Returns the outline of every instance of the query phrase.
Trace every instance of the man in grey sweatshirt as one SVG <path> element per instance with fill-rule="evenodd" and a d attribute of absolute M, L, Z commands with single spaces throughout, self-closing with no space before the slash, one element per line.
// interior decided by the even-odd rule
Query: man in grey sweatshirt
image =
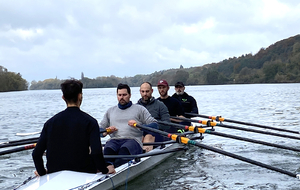
<path fill-rule="evenodd" d="M 134 155 L 139 154 L 143 152 L 142 146 L 142 142 L 143 132 L 142 130 L 134 126 L 135 123 L 147 126 L 153 128 L 158 128 L 157 122 L 150 114 L 147 109 L 142 106 L 136 104 L 132 104 L 130 100 L 131 96 L 131 92 L 130 87 L 126 84 L 122 84 L 120 83 L 117 88 L 118 105 L 112 107 L 108 109 L 100 123 L 100 128 L 106 129 L 110 132 L 106 132 L 110 135 L 111 139 L 107 141 L 104 150 L 104 155 Z M 107 159 L 107 162 L 111 162 L 116 167 L 117 167 L 127 162 L 127 160 L 123 159 Z M 148 131 L 146 132 L 149 133 L 154 135 L 152 132 Z"/>

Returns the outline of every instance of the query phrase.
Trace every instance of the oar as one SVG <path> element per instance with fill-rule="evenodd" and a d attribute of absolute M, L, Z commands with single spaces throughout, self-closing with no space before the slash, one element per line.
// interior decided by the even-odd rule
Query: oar
<path fill-rule="evenodd" d="M 252 132 L 264 134 L 269 135 L 277 136 L 287 138 L 293 139 L 300 140 L 300 137 L 293 136 L 277 133 L 265 131 L 258 130 L 246 128 L 242 127 L 226 125 L 222 123 L 219 123 L 208 120 L 194 120 L 197 121 L 199 123 L 209 126 L 218 126 L 226 128 L 234 129 L 239 130 Z M 187 120 L 188 119 L 183 118 L 181 119 Z M 178 119 L 180 119 L 182 118 L 178 117 Z"/>
<path fill-rule="evenodd" d="M 158 121 L 158 123 L 166 125 L 170 125 L 178 128 L 188 130 L 197 133 L 205 133 L 223 137 L 231 138 L 233 139 L 240 140 L 253 143 L 265 145 L 278 148 L 295 151 L 300 152 L 300 149 L 291 147 L 289 147 L 277 144 L 251 139 L 228 134 L 218 132 L 207 129 L 205 129 L 201 127 L 190 126 L 186 126 L 178 124 L 166 122 L 160 121 Z"/>
<path fill-rule="evenodd" d="M 268 169 L 279 172 L 279 173 L 286 174 L 286 175 L 300 179 L 300 174 L 293 173 L 288 171 L 265 164 L 248 158 L 244 157 L 228 152 L 212 147 L 205 145 L 193 140 L 191 140 L 186 137 L 181 136 L 174 134 L 170 134 L 166 132 L 151 128 L 142 125 L 136 124 L 134 125 L 142 129 L 144 129 L 160 134 L 166 136 L 171 139 L 174 140 L 175 140 L 180 143 L 186 144 L 190 144 L 208 150 L 227 156 L 243 161 L 249 163 Z"/>
<path fill-rule="evenodd" d="M 300 131 L 296 131 L 285 129 L 273 127 L 257 124 L 252 123 L 248 123 L 240 121 L 233 120 L 222 118 L 224 117 L 218 116 L 209 116 L 197 114 L 191 113 L 186 113 L 184 114 L 190 115 L 196 117 L 201 117 L 210 119 L 223 122 L 223 121 L 235 123 L 240 124 L 251 126 L 262 128 L 275 130 L 293 133 L 298 134 L 300 134 Z"/>
<path fill-rule="evenodd" d="M 17 140 L 10 141 L 2 142 L 1 141 L 0 145 L 12 143 L 16 143 L 25 141 L 30 140 L 34 140 L 40 138 L 38 137 L 34 137 L 32 138 Z"/>
<path fill-rule="evenodd" d="M 32 135 L 39 134 L 42 132 L 38 131 L 40 132 L 36 132 L 24 133 L 16 133 L 17 136 L 27 136 Z"/>
<path fill-rule="evenodd" d="M 26 145 L 24 144 L 36 143 L 38 141 L 39 137 L 35 137 L 37 138 L 32 138 L 21 140 L 11 141 L 0 143 L 0 148 L 10 147 L 13 146 Z"/>
<path fill-rule="evenodd" d="M 33 138 L 25 139 L 13 141 L 1 142 L 0 144 L 0 148 L 8 147 L 11 146 L 15 146 L 27 144 L 34 143 L 38 141 L 39 139 L 39 137 L 35 137 Z M 34 132 L 32 133 L 17 133 L 16 135 L 26 136 L 27 135 L 39 134 L 41 132 Z M 102 133 L 110 131 L 108 130 L 110 129 L 105 129 L 99 128 L 99 132 Z"/>
<path fill-rule="evenodd" d="M 185 151 L 189 149 L 186 147 L 178 147 L 180 148 L 175 148 L 167 150 L 159 151 L 153 151 L 146 153 L 134 155 L 104 155 L 104 158 L 122 158 L 127 159 L 140 158 L 144 157 L 153 156 L 164 154 L 175 152 L 181 151 Z"/>
<path fill-rule="evenodd" d="M 17 136 L 27 136 L 31 135 L 40 134 L 41 132 L 40 130 L 39 132 L 35 132 L 23 133 L 16 133 Z M 101 133 L 109 131 L 109 129 L 107 129 L 99 128 L 100 133 Z"/>
<path fill-rule="evenodd" d="M 173 144 L 178 142 L 171 140 L 168 141 L 156 142 L 151 142 L 143 143 L 144 146 L 148 146 L 152 145 L 161 146 L 161 145 L 163 146 L 167 144 Z M 195 136 L 197 137 L 193 137 L 190 139 L 195 140 L 201 140 L 205 137 L 201 136 Z M 194 132 L 192 133 L 183 133 L 184 135 L 193 134 L 194 134 Z"/>
<path fill-rule="evenodd" d="M 21 151 L 35 148 L 36 144 L 37 143 L 34 144 L 25 146 L 12 149 L 3 151 L 0 152 L 0 156 L 3 155 L 17 152 Z"/>

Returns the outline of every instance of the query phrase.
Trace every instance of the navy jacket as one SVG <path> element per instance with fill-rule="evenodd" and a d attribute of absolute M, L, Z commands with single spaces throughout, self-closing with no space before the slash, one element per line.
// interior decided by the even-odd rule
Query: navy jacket
<path fill-rule="evenodd" d="M 82 111 L 77 107 L 69 107 L 54 116 L 45 123 L 41 134 L 36 146 L 32 154 L 35 166 L 40 176 L 46 174 L 42 157 L 45 151 L 46 151 L 48 173 L 64 170 L 68 170 L 81 172 L 96 173 L 98 169 L 101 173 L 107 173 L 108 171 L 103 157 L 101 141 L 100 142 L 99 126 L 97 121 L 93 117 Z"/>

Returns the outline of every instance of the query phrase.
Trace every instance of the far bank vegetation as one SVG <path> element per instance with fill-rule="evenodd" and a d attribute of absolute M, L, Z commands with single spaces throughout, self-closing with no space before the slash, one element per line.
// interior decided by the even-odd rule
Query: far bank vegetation
<path fill-rule="evenodd" d="M 28 88 L 28 82 L 24 79 L 22 77 L 20 73 L 11 72 L 7 70 L 8 69 L 0 65 L 0 92 L 14 91 L 18 91 L 27 90 Z"/>
<path fill-rule="evenodd" d="M 140 86 L 141 83 L 147 81 L 151 83 L 155 86 L 160 79 L 164 79 L 168 81 L 170 85 L 174 85 L 177 81 L 181 81 L 188 85 L 208 85 L 231 84 L 273 83 L 300 83 L 300 34 L 283 40 L 271 45 L 267 48 L 262 48 L 254 55 L 251 53 L 235 57 L 229 58 L 217 63 L 212 63 L 197 67 L 185 68 L 181 65 L 176 69 L 172 69 L 154 72 L 154 73 L 146 75 L 136 75 L 132 77 L 127 77 L 121 78 L 113 75 L 94 78 L 92 79 L 84 76 L 84 73 L 81 73 L 81 80 L 84 84 L 84 88 L 103 88 L 116 87 L 119 82 L 126 83 L 130 86 Z M 31 90 L 40 89 L 58 89 L 63 81 L 56 78 L 54 79 L 47 79 L 43 81 L 32 81 L 30 87 Z"/>

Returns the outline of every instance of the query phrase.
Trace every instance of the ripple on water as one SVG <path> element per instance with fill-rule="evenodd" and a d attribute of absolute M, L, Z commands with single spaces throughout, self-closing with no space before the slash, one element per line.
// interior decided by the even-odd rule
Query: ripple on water
<path fill-rule="evenodd" d="M 204 189 L 291 189 L 298 189 L 300 181 L 288 176 L 249 164 L 206 150 L 191 147 L 188 151 L 176 154 L 155 168 L 128 184 L 128 189 L 189 189 L 193 190 Z M 299 131 L 300 119 L 300 102 L 299 98 L 300 90 L 300 84 L 256 84 L 254 85 L 241 85 L 187 86 L 185 90 L 197 100 L 200 113 L 206 115 L 220 115 L 227 119 L 261 124 L 279 128 L 283 127 L 289 129 Z M 45 121 L 61 110 L 65 109 L 65 104 L 61 98 L 61 92 L 57 90 L 49 91 L 35 91 L 0 93 L 1 104 L 0 115 L 0 137 L 1 141 L 14 140 L 19 140 L 26 137 L 14 136 L 18 132 L 35 132 L 41 130 Z M 254 144 L 206 134 L 202 143 L 249 158 L 293 172 L 300 172 L 299 153 Z M 11 189 L 33 175 L 34 168 L 31 156 L 32 150 L 0 156 L 0 189 Z M 110 89 L 84 89 L 84 97 L 82 110 L 94 116 L 100 122 L 106 110 L 110 107 L 116 105 L 117 101 L 114 88 Z M 295 140 L 216 127 L 216 131 L 288 146 L 300 148 L 299 141 Z M 139 98 L 139 88 L 132 88 L 132 100 L 134 104 Z M 154 96 L 158 98 L 158 92 L 154 88 Z M 172 87 L 170 94 L 175 93 Z M 119 188 L 124 189 L 124 186 Z"/>

